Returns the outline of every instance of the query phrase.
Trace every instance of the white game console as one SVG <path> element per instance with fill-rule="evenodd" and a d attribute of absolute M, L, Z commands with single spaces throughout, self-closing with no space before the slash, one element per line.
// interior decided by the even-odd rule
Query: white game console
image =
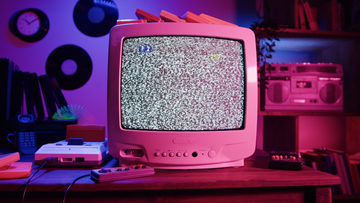
<path fill-rule="evenodd" d="M 34 159 L 34 164 L 40 165 L 44 163 L 48 157 L 52 157 L 56 158 L 47 163 L 47 165 L 52 165 L 75 166 L 95 166 L 100 165 L 110 156 L 108 150 L 108 142 L 106 138 L 104 142 L 83 142 L 81 138 L 81 141 L 77 140 L 73 142 L 74 140 L 65 141 L 61 141 L 54 143 L 46 144 L 41 147 L 35 154 Z"/>

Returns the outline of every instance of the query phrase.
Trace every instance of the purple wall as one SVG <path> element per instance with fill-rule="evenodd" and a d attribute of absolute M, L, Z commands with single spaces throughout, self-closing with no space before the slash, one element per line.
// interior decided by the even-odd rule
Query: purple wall
<path fill-rule="evenodd" d="M 93 65 L 92 75 L 86 84 L 79 88 L 74 90 L 62 90 L 69 104 L 75 104 L 80 105 L 90 110 L 95 117 L 98 124 L 106 125 L 106 103 L 108 50 L 109 34 L 99 37 L 91 37 L 84 34 L 78 30 L 73 21 L 73 11 L 77 1 L 73 1 L 25 0 L 12 0 L 2 4 L 0 8 L 0 58 L 8 57 L 18 65 L 22 71 L 34 72 L 39 75 L 46 74 L 45 69 L 46 61 L 50 53 L 59 46 L 70 44 L 80 46 L 90 55 Z M 237 19 L 237 10 L 236 1 L 232 0 L 219 1 L 213 0 L 154 0 L 150 1 L 146 0 L 136 0 L 132 1 L 120 0 L 114 0 L 118 8 L 119 19 L 137 19 L 135 12 L 137 8 L 147 11 L 156 15 L 160 14 L 161 10 L 165 10 L 180 16 L 186 12 L 190 11 L 196 14 L 205 13 L 232 23 L 245 22 Z M 10 17 L 17 11 L 28 8 L 36 8 L 42 10 L 48 17 L 50 21 L 50 26 L 48 34 L 40 41 L 32 43 L 23 42 L 12 34 L 8 27 Z M 248 7 L 255 8 L 255 3 L 251 2 Z"/>

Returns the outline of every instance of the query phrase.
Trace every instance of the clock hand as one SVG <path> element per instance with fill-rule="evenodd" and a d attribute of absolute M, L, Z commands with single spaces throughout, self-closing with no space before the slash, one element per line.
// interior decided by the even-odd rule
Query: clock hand
<path fill-rule="evenodd" d="M 30 22 L 27 22 L 30 24 L 37 20 L 39 18 L 36 18 Z"/>
<path fill-rule="evenodd" d="M 24 18 L 21 19 L 25 21 L 29 24 L 31 23 Z"/>

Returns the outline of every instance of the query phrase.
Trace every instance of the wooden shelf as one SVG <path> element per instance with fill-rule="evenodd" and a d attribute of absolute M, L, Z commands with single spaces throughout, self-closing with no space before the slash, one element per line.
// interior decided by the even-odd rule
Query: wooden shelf
<path fill-rule="evenodd" d="M 269 116 L 360 116 L 360 113 L 353 113 L 335 112 L 320 112 L 302 111 L 258 111 L 258 115 Z"/>
<path fill-rule="evenodd" d="M 291 29 L 281 29 L 279 32 L 279 37 L 284 38 L 284 37 L 297 38 L 333 38 L 331 39 L 338 38 L 360 38 L 360 32 L 355 32 L 335 31 L 315 30 L 311 30 Z"/>

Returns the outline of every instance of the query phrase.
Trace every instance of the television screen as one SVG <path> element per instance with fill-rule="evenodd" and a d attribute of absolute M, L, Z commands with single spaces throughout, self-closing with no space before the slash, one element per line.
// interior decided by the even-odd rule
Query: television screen
<path fill-rule="evenodd" d="M 124 129 L 155 130 L 189 130 L 193 131 L 202 130 L 227 130 L 244 128 L 244 102 L 245 81 L 244 74 L 245 68 L 243 43 L 240 41 L 209 37 L 183 36 L 152 36 L 150 37 L 138 37 L 126 38 L 123 43 L 121 69 L 121 124 Z"/>

